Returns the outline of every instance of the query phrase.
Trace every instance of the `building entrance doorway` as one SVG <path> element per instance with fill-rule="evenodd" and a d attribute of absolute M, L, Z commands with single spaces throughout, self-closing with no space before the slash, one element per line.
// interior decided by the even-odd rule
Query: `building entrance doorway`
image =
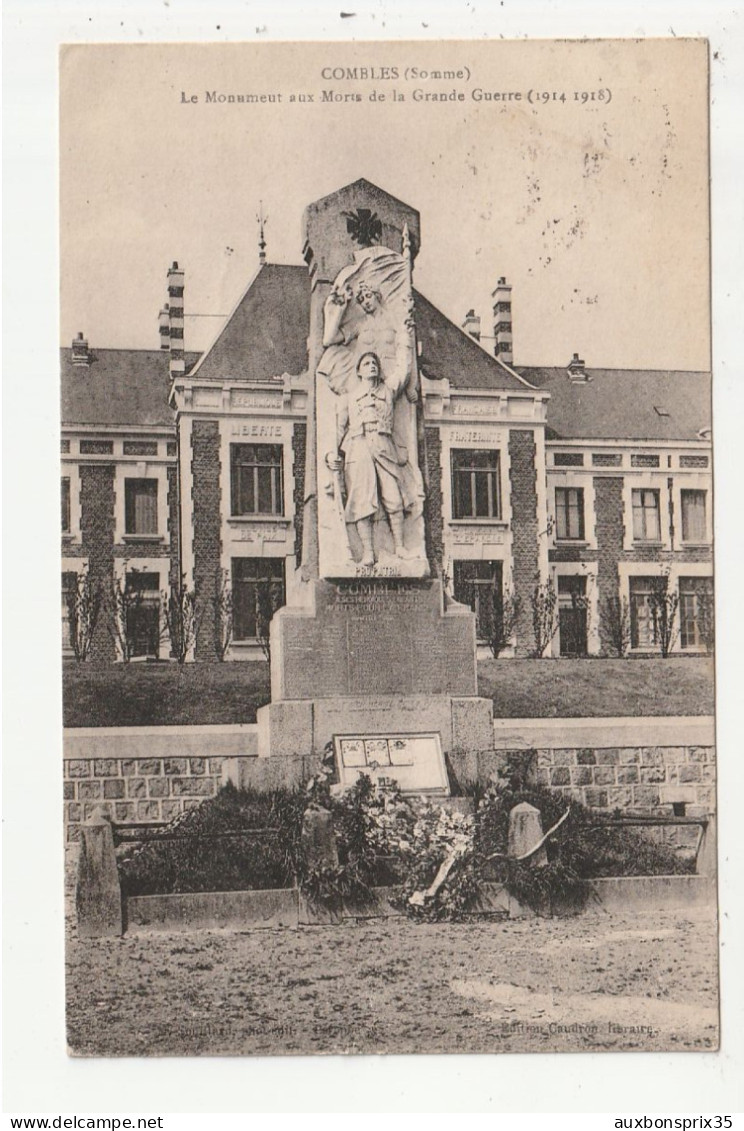
<path fill-rule="evenodd" d="M 559 641 L 560 656 L 586 656 L 588 651 L 587 631 L 588 625 L 586 587 L 586 576 L 558 576 Z"/>
<path fill-rule="evenodd" d="M 128 597 L 128 607 L 126 611 L 127 624 L 126 629 L 130 658 L 159 658 L 160 642 L 160 607 L 159 574 L 132 570 L 127 576 L 126 585 Z"/>

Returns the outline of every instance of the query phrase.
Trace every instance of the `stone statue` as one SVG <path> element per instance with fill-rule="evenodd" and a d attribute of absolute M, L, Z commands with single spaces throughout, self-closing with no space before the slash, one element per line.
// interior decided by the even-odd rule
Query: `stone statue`
<path fill-rule="evenodd" d="M 328 454 L 327 463 L 332 472 L 340 470 L 342 465 L 338 450 L 343 450 L 346 487 L 345 520 L 355 524 L 363 548 L 362 567 L 373 567 L 376 561 L 373 543 L 373 519 L 382 508 L 389 522 L 396 556 L 403 560 L 415 557 L 415 552 L 405 549 L 403 529 L 404 514 L 415 506 L 416 496 L 412 493 L 411 470 L 398 451 L 393 436 L 393 420 L 395 401 L 402 391 L 394 380 L 386 380 L 382 372 L 380 360 L 375 352 L 363 353 L 357 364 L 357 383 L 349 388 L 337 413 L 337 452 Z"/>
<path fill-rule="evenodd" d="M 316 371 L 335 396 L 335 438 L 326 430 L 324 447 L 318 446 L 332 477 L 327 492 L 334 497 L 338 526 L 336 537 L 346 542 L 350 570 L 374 571 L 379 561 L 388 563 L 385 572 L 403 576 L 424 576 L 428 572 L 423 539 L 423 483 L 417 460 L 416 401 L 419 397 L 409 257 L 405 232 L 403 256 L 379 245 L 357 251 L 353 262 L 339 273 L 324 306 L 323 353 Z M 390 528 L 389 536 L 383 533 L 383 525 Z M 348 531 L 356 532 L 356 544 Z"/>

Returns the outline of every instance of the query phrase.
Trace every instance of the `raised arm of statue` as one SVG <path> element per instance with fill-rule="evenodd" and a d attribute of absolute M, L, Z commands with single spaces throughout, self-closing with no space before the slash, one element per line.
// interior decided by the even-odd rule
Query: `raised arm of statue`
<path fill-rule="evenodd" d="M 405 391 L 407 399 L 414 403 L 417 399 L 417 390 L 415 358 L 415 337 L 412 329 L 406 327 L 397 330 L 395 337 L 395 364 L 389 377 L 386 377 L 386 383 L 393 393 L 396 399 Z"/>
<path fill-rule="evenodd" d="M 334 287 L 324 304 L 324 328 L 322 344 L 325 348 L 338 344 L 344 344 L 347 340 L 344 331 L 343 324 L 347 314 L 352 296 L 350 286 Z"/>

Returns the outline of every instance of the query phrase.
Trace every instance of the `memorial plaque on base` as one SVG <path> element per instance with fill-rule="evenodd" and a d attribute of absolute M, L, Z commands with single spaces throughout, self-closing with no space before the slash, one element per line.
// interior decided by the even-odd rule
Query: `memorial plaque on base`
<path fill-rule="evenodd" d="M 375 781 L 385 778 L 394 780 L 403 792 L 449 796 L 450 790 L 439 733 L 425 733 L 421 734 L 372 735 L 334 735 L 334 747 L 341 788 L 348 788 L 356 782 L 360 775 L 365 774 Z"/>

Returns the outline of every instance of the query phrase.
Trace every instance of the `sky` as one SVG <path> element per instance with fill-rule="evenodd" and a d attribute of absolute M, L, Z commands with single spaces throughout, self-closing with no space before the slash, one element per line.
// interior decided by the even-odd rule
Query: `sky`
<path fill-rule="evenodd" d="M 210 45 L 81 45 L 64 48 L 61 59 L 61 344 L 82 330 L 93 346 L 158 348 L 157 313 L 166 298 L 166 267 L 175 259 L 185 268 L 186 349 L 206 348 L 257 268 L 257 214 L 263 201 L 269 261 L 301 264 L 302 216 L 305 205 L 363 176 L 421 211 L 422 243 L 414 277 L 416 287 L 458 324 L 471 307 L 481 316 L 485 347 L 490 348 L 492 290 L 501 275 L 512 284 L 515 363 L 565 365 L 575 351 L 591 366 L 705 369 L 709 367 L 707 52 L 702 40 L 214 44 Z M 209 93 L 275 96 L 265 103 L 207 101 Z M 371 78 L 344 76 L 353 67 L 377 70 Z M 322 101 L 324 90 L 344 101 Z"/>

